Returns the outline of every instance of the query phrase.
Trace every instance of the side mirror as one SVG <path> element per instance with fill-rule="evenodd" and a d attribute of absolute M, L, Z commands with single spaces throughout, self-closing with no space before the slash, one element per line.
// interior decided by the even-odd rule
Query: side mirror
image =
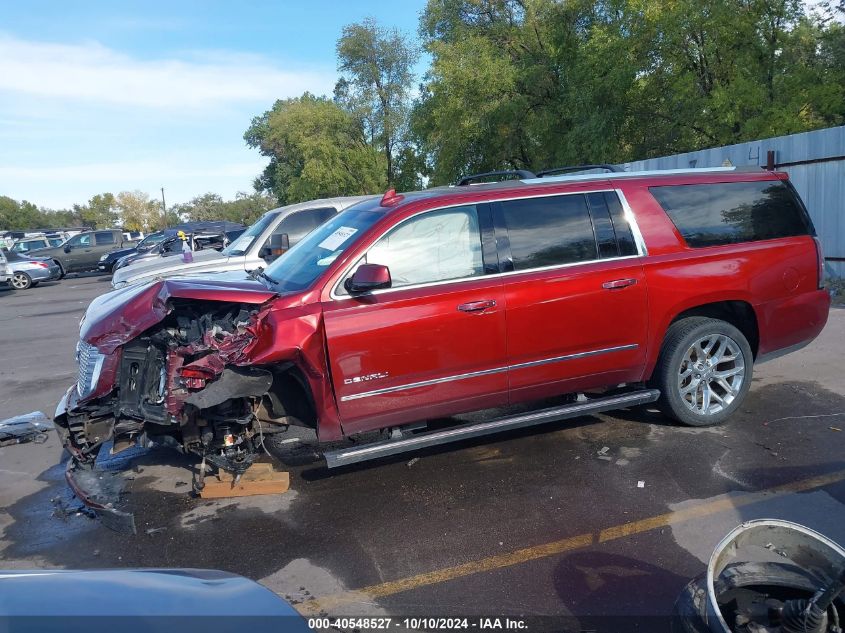
<path fill-rule="evenodd" d="M 269 245 L 263 248 L 260 256 L 264 259 L 269 260 L 273 260 L 284 254 L 290 247 L 289 235 L 285 233 L 286 234 L 272 234 L 269 240 Z"/>
<path fill-rule="evenodd" d="M 377 264 L 362 264 L 351 277 L 344 282 L 345 289 L 351 294 L 359 294 L 374 290 L 387 288 L 391 287 L 392 282 L 390 272 L 388 266 Z"/>
<path fill-rule="evenodd" d="M 68 245 L 66 245 L 63 250 L 64 250 L 65 253 L 70 253 L 73 247 L 74 246 Z"/>

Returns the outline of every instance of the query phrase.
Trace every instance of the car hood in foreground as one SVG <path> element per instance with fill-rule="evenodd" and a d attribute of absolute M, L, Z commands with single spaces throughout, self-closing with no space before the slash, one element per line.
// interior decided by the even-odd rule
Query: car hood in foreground
<path fill-rule="evenodd" d="M 173 298 L 253 304 L 263 304 L 276 294 L 259 281 L 248 277 L 244 271 L 214 275 L 164 279 L 132 285 L 106 293 L 94 299 L 87 309 L 80 328 L 80 339 L 109 354 L 118 347 L 165 318 L 169 311 L 169 300 Z"/>
<path fill-rule="evenodd" d="M 96 620 L 96 616 L 114 616 L 148 618 L 152 616 L 287 617 L 295 630 L 305 630 L 301 618 L 291 606 L 272 592 L 253 581 L 227 572 L 197 569 L 107 569 L 86 571 L 64 570 L 0 571 L 0 614 L 3 618 L 18 617 L 87 617 Z M 147 621 L 144 630 L 166 630 L 165 625 L 175 623 L 162 621 L 152 628 L 153 621 Z"/>

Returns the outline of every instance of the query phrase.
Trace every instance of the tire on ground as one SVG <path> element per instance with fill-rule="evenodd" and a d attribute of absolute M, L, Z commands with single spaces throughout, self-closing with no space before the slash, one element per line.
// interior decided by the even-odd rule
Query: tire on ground
<path fill-rule="evenodd" d="M 14 273 L 13 278 L 11 283 L 15 289 L 22 290 L 29 289 L 32 285 L 32 280 L 30 276 L 24 272 L 20 271 Z"/>
<path fill-rule="evenodd" d="M 721 423 L 731 416 L 741 405 L 750 388 L 753 370 L 753 354 L 747 340 L 740 330 L 725 321 L 706 317 L 686 317 L 672 324 L 666 334 L 651 383 L 662 392 L 657 404 L 664 414 L 683 424 L 690 426 L 709 426 Z M 706 415 L 693 411 L 686 403 L 680 393 L 678 377 L 687 352 L 694 343 L 709 335 L 723 335 L 729 337 L 738 344 L 744 363 L 744 376 L 739 389 L 733 400 L 720 411 Z"/>

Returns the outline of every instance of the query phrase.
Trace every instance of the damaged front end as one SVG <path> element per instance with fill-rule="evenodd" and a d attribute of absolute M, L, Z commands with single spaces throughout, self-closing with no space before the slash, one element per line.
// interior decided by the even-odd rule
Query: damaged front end
<path fill-rule="evenodd" d="M 56 412 L 55 422 L 64 444 L 73 457 L 67 477 L 80 498 L 86 500 L 76 469 L 91 469 L 103 444 L 111 441 L 113 454 L 134 446 L 171 445 L 202 459 L 196 486 L 201 487 L 207 465 L 230 472 L 238 479 L 249 467 L 262 449 L 265 434 L 285 429 L 289 420 L 272 392 L 274 373 L 286 369 L 282 363 L 269 368 L 251 366 L 251 351 L 273 340 L 273 329 L 262 322 L 274 294 L 262 286 L 202 292 L 181 282 L 158 281 L 140 291 L 132 290 L 122 301 L 112 293 L 92 302 L 81 327 L 81 338 L 77 350 L 79 369 L 78 383 L 67 392 Z"/>

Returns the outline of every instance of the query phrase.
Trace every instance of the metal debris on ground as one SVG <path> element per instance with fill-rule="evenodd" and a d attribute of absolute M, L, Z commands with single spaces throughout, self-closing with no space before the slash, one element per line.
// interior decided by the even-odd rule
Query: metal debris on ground
<path fill-rule="evenodd" d="M 419 458 L 415 458 L 417 457 L 414 458 L 407 462 L 407 466 L 410 467 L 412 466 L 419 461 Z"/>
<path fill-rule="evenodd" d="M 833 426 L 830 426 L 829 429 L 836 432 L 841 432 L 842 430 L 841 428 Z"/>
<path fill-rule="evenodd" d="M 40 410 L 11 418 L 0 421 L 0 447 L 31 442 L 42 443 L 47 440 L 47 432 L 54 428 L 53 424 Z"/>

